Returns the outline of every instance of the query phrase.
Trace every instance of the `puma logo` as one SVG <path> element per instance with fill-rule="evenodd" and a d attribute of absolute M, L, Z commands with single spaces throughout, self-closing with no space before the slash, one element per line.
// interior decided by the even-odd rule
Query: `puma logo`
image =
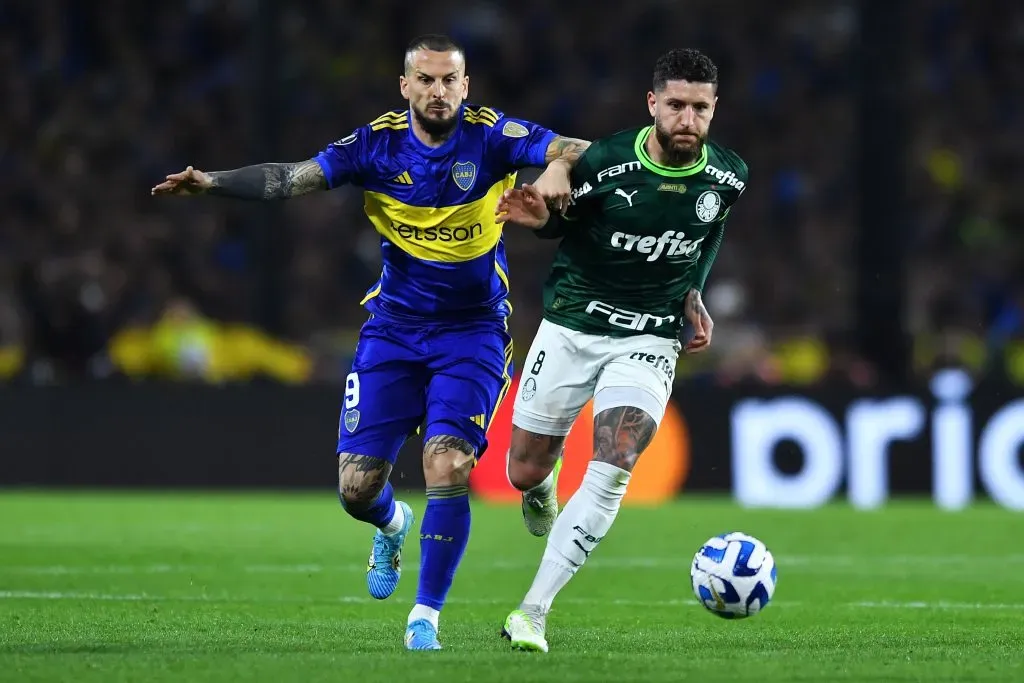
<path fill-rule="evenodd" d="M 620 188 L 616 188 L 615 195 L 619 195 L 623 197 L 627 200 L 629 206 L 632 207 L 633 205 L 633 197 L 638 191 L 637 189 L 630 193 L 627 193 Z"/>
<path fill-rule="evenodd" d="M 591 546 L 589 550 L 581 543 L 579 539 L 573 539 L 574 544 L 584 553 L 584 560 L 589 557 L 590 554 L 594 548 L 604 537 L 595 537 L 578 525 L 574 526 L 574 528 Z"/>

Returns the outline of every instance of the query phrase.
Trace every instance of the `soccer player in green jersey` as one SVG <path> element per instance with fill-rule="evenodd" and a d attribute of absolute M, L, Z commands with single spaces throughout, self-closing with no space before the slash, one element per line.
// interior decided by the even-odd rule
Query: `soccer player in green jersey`
<path fill-rule="evenodd" d="M 608 532 L 616 516 L 636 462 L 654 436 L 669 400 L 679 351 L 700 352 L 710 345 L 713 325 L 700 293 L 721 244 L 728 213 L 747 185 L 747 166 L 739 156 L 707 138 L 717 101 L 718 69 L 708 57 L 693 49 L 675 49 L 658 59 L 647 101 L 653 124 L 595 140 L 571 171 L 572 200 L 565 214 L 551 214 L 540 193 L 529 185 L 506 191 L 497 208 L 502 218 L 560 237 L 561 241 L 544 289 L 544 316 L 525 362 L 515 403 L 508 472 L 511 483 L 523 492 L 523 515 L 531 534 L 549 537 L 538 572 L 521 605 L 506 618 L 504 633 L 515 648 L 546 651 L 545 624 L 553 600 Z M 581 485 L 559 516 L 555 484 L 564 441 L 582 407 L 594 398 L 594 454 Z M 678 339 L 686 320 L 695 332 L 685 346 Z"/>

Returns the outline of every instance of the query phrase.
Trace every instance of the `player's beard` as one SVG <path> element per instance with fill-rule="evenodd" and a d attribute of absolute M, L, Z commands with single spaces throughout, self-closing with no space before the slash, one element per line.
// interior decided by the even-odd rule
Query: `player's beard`
<path fill-rule="evenodd" d="M 660 122 L 655 120 L 655 132 L 656 138 L 666 157 L 666 165 L 674 167 L 680 167 L 689 165 L 696 161 L 700 154 L 707 137 L 694 132 L 696 139 L 694 143 L 685 146 L 676 143 L 670 133 L 662 127 Z"/>
<path fill-rule="evenodd" d="M 438 119 L 430 117 L 426 114 L 420 111 L 415 106 L 411 109 L 417 122 L 420 126 L 431 138 L 438 139 L 445 139 L 449 137 L 454 130 L 458 121 L 457 116 L 452 115 L 447 118 Z"/>

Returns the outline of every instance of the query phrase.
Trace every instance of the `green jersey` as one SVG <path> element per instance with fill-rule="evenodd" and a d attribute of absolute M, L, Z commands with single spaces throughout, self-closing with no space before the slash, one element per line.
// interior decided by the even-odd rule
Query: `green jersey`
<path fill-rule="evenodd" d="M 646 152 L 645 142 L 653 127 L 624 131 L 594 142 L 572 171 L 572 200 L 566 215 L 545 226 L 545 231 L 555 230 L 562 239 L 544 289 L 544 317 L 551 322 L 584 333 L 619 337 L 646 334 L 676 339 L 683 324 L 683 303 L 690 289 L 701 289 L 720 244 L 728 212 L 747 186 L 747 166 L 735 153 L 708 140 L 697 162 L 686 168 L 668 168 L 655 163 Z"/>

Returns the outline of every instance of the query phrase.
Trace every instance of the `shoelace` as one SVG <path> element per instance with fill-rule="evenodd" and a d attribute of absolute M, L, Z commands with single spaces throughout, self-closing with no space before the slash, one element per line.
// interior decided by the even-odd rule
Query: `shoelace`
<path fill-rule="evenodd" d="M 525 493 L 524 498 L 528 505 L 535 508 L 544 509 L 546 506 L 544 500 L 531 493 Z"/>
<path fill-rule="evenodd" d="M 373 546 L 374 558 L 390 555 L 391 550 L 390 545 L 386 537 L 382 536 L 374 537 Z"/>

